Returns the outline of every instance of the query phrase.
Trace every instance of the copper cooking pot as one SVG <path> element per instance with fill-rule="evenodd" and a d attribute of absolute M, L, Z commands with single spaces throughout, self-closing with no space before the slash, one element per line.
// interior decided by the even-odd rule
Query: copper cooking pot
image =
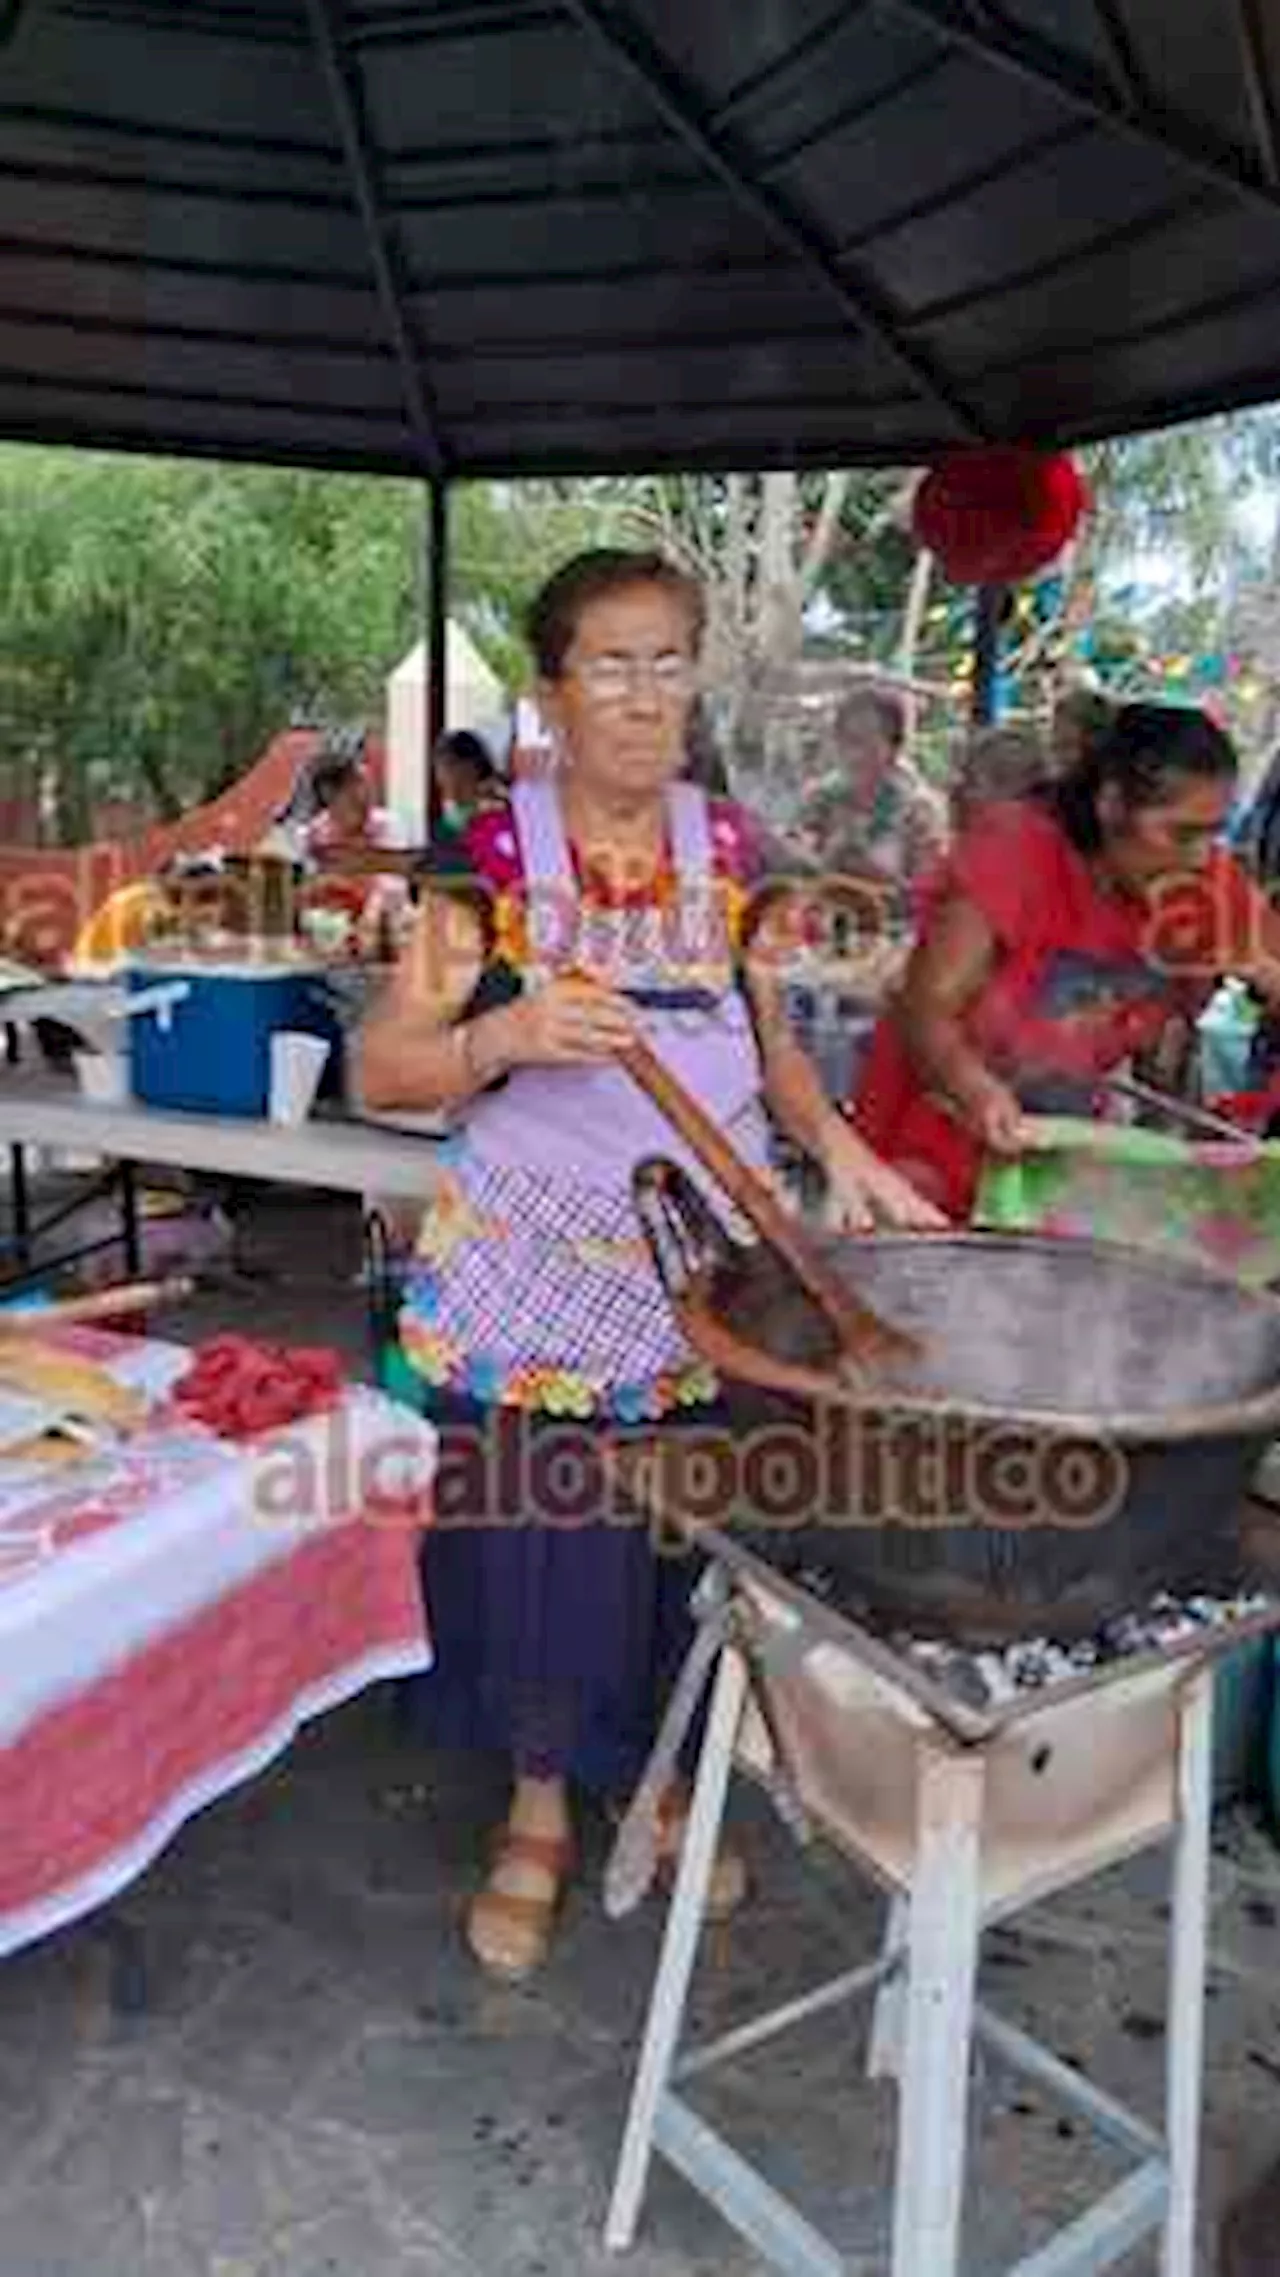
<path fill-rule="evenodd" d="M 868 1615 L 976 1645 L 1022 1635 L 1083 1636 L 1162 1592 L 1232 1594 L 1249 1574 L 1241 1504 L 1261 1454 L 1280 1428 L 1280 1303 L 1209 1269 L 1102 1242 L 979 1233 L 821 1237 L 826 1260 L 879 1315 L 918 1340 L 916 1357 L 896 1365 L 873 1387 L 856 1388 L 835 1373 L 836 1339 L 826 1320 L 768 1247 L 733 1241 L 696 1185 L 671 1162 L 653 1158 L 636 1171 L 635 1201 L 658 1271 L 690 1342 L 719 1373 L 738 1442 L 758 1451 L 739 1476 L 759 1481 L 771 1430 L 783 1473 L 788 1446 L 796 1484 L 791 1506 L 774 1511 L 745 1490 L 733 1524 L 782 1571 L 820 1562 Z"/>

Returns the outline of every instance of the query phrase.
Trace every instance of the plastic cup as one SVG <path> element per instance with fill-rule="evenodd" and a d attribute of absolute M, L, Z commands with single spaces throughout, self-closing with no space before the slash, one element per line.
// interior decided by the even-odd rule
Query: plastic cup
<path fill-rule="evenodd" d="M 305 1122 L 313 1106 L 330 1050 L 328 1040 L 307 1033 L 282 1031 L 272 1036 L 271 1043 L 270 1119 L 277 1123 L 296 1125 Z"/>
<path fill-rule="evenodd" d="M 76 1055 L 76 1066 L 81 1092 L 86 1100 L 102 1105 L 119 1105 L 127 1102 L 130 1096 L 129 1065 L 123 1054 L 110 1052 L 83 1052 Z"/>

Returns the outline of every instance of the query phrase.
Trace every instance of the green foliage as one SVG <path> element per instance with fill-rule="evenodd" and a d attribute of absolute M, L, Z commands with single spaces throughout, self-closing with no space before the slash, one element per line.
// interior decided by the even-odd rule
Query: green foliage
<path fill-rule="evenodd" d="M 1084 457 L 1096 501 L 1087 550 L 1102 565 L 1138 549 L 1166 554 L 1184 565 L 1197 588 L 1213 578 L 1231 541 L 1234 509 L 1249 479 L 1245 454 L 1237 445 L 1244 421 L 1215 420 L 1094 446 Z"/>
<path fill-rule="evenodd" d="M 522 633 L 528 610 L 542 584 L 560 562 L 589 546 L 621 541 L 621 508 L 612 484 L 581 482 L 474 483 L 455 490 L 451 502 L 451 552 L 449 576 L 451 607 L 512 697 L 524 689 L 529 679 L 529 656 Z"/>
<path fill-rule="evenodd" d="M 384 672 L 409 643 L 414 626 L 421 501 L 410 485 L 316 478 L 278 470 L 148 462 L 15 447 L 0 449 L 0 728 L 10 772 L 26 779 L 53 772 L 64 834 L 77 835 L 88 803 L 102 796 L 145 797 L 161 813 L 176 814 L 233 779 L 295 711 L 376 715 Z"/>
<path fill-rule="evenodd" d="M 234 468 L 0 446 L 0 763 L 12 788 L 44 790 L 63 839 L 83 837 L 95 801 L 120 796 L 172 817 L 235 780 L 277 730 L 297 717 L 381 723 L 386 676 L 419 635 L 424 575 L 425 499 L 419 484 L 261 468 Z M 451 500 L 454 608 L 509 687 L 526 676 L 519 626 L 533 593 L 557 555 L 589 540 L 601 517 L 592 498 L 542 485 L 515 489 L 492 485 L 461 488 Z"/>
<path fill-rule="evenodd" d="M 844 639 L 830 641 L 831 646 L 851 648 L 888 662 L 894 657 L 900 636 L 903 606 L 915 551 L 904 508 L 904 476 L 902 470 L 863 470 L 855 472 L 842 504 L 839 527 L 819 581 L 819 591 L 845 625 Z M 816 501 L 806 492 L 806 508 L 816 513 Z"/>
<path fill-rule="evenodd" d="M 1074 626 L 1066 652 L 1083 655 L 1111 694 L 1197 700 L 1210 693 L 1225 703 L 1230 720 L 1248 743 L 1257 733 L 1257 690 L 1233 683 L 1227 654 L 1239 645 L 1233 619 L 1240 584 L 1266 578 L 1268 544 L 1243 510 L 1261 492 L 1264 506 L 1274 498 L 1280 412 L 1266 408 L 1095 446 L 1084 456 L 1096 503 L 1076 562 Z M 1137 564 L 1165 572 L 1165 592 L 1143 591 L 1131 580 Z"/>
<path fill-rule="evenodd" d="M 95 801 L 119 796 L 173 815 L 234 780 L 276 730 L 297 716 L 380 721 L 386 676 L 418 635 L 423 607 L 425 498 L 418 484 L 0 446 L 0 787 L 39 788 L 63 837 L 83 836 Z M 914 551 L 907 524 L 908 475 L 903 469 L 801 477 L 790 492 L 791 539 L 782 546 L 760 482 L 719 476 L 464 486 L 451 500 L 451 606 L 513 695 L 527 679 L 522 623 L 535 590 L 556 562 L 584 545 L 628 540 L 665 545 L 712 583 L 719 623 L 743 632 L 721 650 L 740 674 L 770 643 L 803 608 L 807 650 L 892 660 L 898 656 Z M 1254 484 L 1275 484 L 1280 418 L 1269 410 L 1099 446 L 1084 454 L 1098 505 L 1073 573 L 1077 599 L 1084 579 L 1099 656 L 1121 681 L 1135 673 L 1142 647 L 1116 574 L 1141 554 L 1180 564 L 1189 592 L 1169 605 L 1158 637 L 1207 653 L 1223 633 L 1226 593 L 1240 559 L 1239 504 Z M 960 667 L 972 636 L 972 595 L 934 579 L 915 652 L 918 674 L 964 701 Z M 1025 648 L 1028 701 L 1065 641 L 1025 608 L 1010 646 L 1015 672 Z"/>

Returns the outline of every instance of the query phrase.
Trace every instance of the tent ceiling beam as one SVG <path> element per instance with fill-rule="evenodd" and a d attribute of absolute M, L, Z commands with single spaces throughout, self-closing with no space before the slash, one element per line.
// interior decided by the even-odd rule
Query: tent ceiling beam
<path fill-rule="evenodd" d="M 958 439 L 983 440 L 981 421 L 925 353 L 910 342 L 878 287 L 845 272 L 810 223 L 779 192 L 756 179 L 751 166 L 624 8 L 604 0 L 563 0 L 565 11 L 627 68 L 669 127 L 745 209 L 798 260 L 857 332 L 874 340 L 910 379 L 912 387 L 946 417 Z"/>
<path fill-rule="evenodd" d="M 406 282 L 401 276 L 390 225 L 381 201 L 374 150 L 366 120 L 362 86 L 357 68 L 344 43 L 338 12 L 342 0 L 306 0 L 314 46 L 341 142 L 367 248 L 376 292 L 399 366 L 409 421 L 431 477 L 440 478 L 447 473 L 447 455 L 409 308 Z"/>

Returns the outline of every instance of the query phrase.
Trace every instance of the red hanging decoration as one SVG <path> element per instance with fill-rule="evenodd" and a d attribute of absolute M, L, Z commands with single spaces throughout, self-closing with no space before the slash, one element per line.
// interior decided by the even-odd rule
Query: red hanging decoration
<path fill-rule="evenodd" d="M 1089 489 L 1073 459 L 1065 454 L 1048 455 L 1016 445 L 957 451 L 935 466 L 918 486 L 913 504 L 913 529 L 918 542 L 936 555 L 946 575 L 957 584 L 1014 584 L 1050 566 L 1070 539 L 1090 505 Z"/>

